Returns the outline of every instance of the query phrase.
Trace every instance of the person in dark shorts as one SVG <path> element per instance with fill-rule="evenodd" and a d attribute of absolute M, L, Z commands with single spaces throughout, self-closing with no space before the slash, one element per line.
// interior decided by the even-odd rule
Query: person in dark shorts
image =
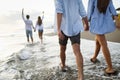
<path fill-rule="evenodd" d="M 57 17 L 57 31 L 59 39 L 60 49 L 60 56 L 61 62 L 60 64 L 62 71 L 66 71 L 66 63 L 65 65 L 66 58 L 66 54 L 65 54 L 67 42 L 69 38 L 71 40 L 71 44 L 72 44 L 73 51 L 76 57 L 76 61 L 78 70 L 78 80 L 82 80 L 84 79 L 83 76 L 84 78 L 83 69 L 83 59 L 82 54 L 80 50 L 80 32 L 84 30 L 86 31 L 89 30 L 88 22 L 87 17 L 87 15 L 83 5 L 82 0 L 56 0 L 55 4 Z M 85 24 L 84 28 L 83 26 L 82 19 Z"/>

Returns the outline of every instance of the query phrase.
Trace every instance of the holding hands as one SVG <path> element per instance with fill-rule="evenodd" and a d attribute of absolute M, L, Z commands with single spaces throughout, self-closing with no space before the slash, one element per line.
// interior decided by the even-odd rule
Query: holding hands
<path fill-rule="evenodd" d="M 83 17 L 85 18 L 82 18 L 84 29 L 84 31 L 88 31 L 89 30 L 89 26 L 87 17 Z"/>

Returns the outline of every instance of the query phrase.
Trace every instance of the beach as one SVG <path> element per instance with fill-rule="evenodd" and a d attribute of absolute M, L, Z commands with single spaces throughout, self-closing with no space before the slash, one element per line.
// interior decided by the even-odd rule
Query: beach
<path fill-rule="evenodd" d="M 21 41 L 25 41 L 21 43 L 22 47 L 18 50 L 12 51 L 11 55 L 8 55 L 4 60 L 0 62 L 0 80 L 77 80 L 77 69 L 76 65 L 75 56 L 73 53 L 70 41 L 68 41 L 67 49 L 66 54 L 67 55 L 66 59 L 66 63 L 68 67 L 68 71 L 66 72 L 62 72 L 60 66 L 59 67 L 60 62 L 59 53 L 59 49 L 58 38 L 56 34 L 53 29 L 46 29 L 46 33 L 43 34 L 44 38 L 43 44 L 40 44 L 37 34 L 34 35 L 37 35 L 33 37 L 35 37 L 35 41 L 33 44 L 29 43 L 26 43 L 25 40 L 21 40 Z M 83 55 L 84 61 L 84 74 L 85 80 L 120 80 L 120 58 L 119 59 L 120 53 L 120 43 L 110 42 L 108 42 L 109 48 L 110 49 L 113 66 L 118 72 L 116 75 L 108 75 L 104 73 L 104 69 L 106 68 L 106 63 L 102 53 L 101 51 L 100 54 L 98 57 L 98 58 L 100 61 L 100 63 L 94 64 L 91 61 L 90 63 L 90 59 L 92 55 L 94 52 L 95 45 L 93 40 L 89 40 L 81 38 L 81 51 Z M 16 48 L 17 46 L 19 44 L 16 44 Z M 23 37 L 23 36 L 21 38 L 25 39 Z M 14 48 L 15 50 L 15 47 Z"/>
<path fill-rule="evenodd" d="M 58 42 L 58 38 L 55 31 L 56 27 L 54 27 L 55 25 L 55 18 L 54 1 L 41 0 L 37 0 L 33 2 L 33 0 L 18 0 L 20 1 L 14 0 L 15 1 L 2 0 L 0 4 L 1 4 L 0 23 L 0 75 L 0 80 L 77 80 L 77 71 L 75 56 L 72 49 L 70 41 L 68 41 L 67 49 L 66 54 L 66 64 L 68 68 L 67 72 L 62 72 L 60 66 L 59 46 Z M 83 32 L 81 35 L 81 44 L 80 46 L 84 61 L 84 79 L 87 80 L 120 80 L 120 44 L 120 40 L 119 35 L 120 31 L 118 30 L 114 32 L 107 35 L 108 45 L 110 50 L 112 61 L 113 67 L 117 70 L 117 74 L 115 75 L 111 75 L 105 74 L 104 69 L 107 67 L 105 59 L 104 59 L 102 51 L 100 51 L 98 58 L 100 61 L 100 63 L 94 64 L 90 61 L 90 59 L 94 52 L 95 44 L 94 40 L 94 36 L 89 33 L 91 32 Z M 24 7 L 25 11 L 25 15 L 29 14 L 32 21 L 33 21 L 34 26 L 35 24 L 38 16 L 41 16 L 43 11 L 45 12 L 44 17 L 43 23 L 44 25 L 43 44 L 40 43 L 37 32 L 33 32 L 34 41 L 32 45 L 31 41 L 30 43 L 27 42 L 25 32 L 25 26 L 21 16 L 21 11 Z M 119 0 L 113 0 L 114 5 L 115 3 L 115 8 L 118 8 L 120 4 Z M 87 6 L 88 0 L 82 0 L 86 10 L 87 10 Z M 10 6 L 8 7 L 10 8 L 6 7 L 6 3 L 8 3 L 7 6 Z M 45 6 L 48 6 L 49 4 L 49 9 Z"/>

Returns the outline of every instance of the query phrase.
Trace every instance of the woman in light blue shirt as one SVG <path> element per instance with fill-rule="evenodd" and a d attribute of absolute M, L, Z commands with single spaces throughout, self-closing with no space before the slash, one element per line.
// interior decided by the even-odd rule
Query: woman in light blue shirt
<path fill-rule="evenodd" d="M 60 48 L 60 56 L 61 62 L 60 64 L 62 71 L 66 71 L 65 67 L 66 67 L 65 61 L 66 59 L 65 50 L 66 52 L 66 47 L 68 39 L 69 38 L 70 38 L 72 45 L 74 53 L 76 57 L 76 61 L 78 69 L 78 80 L 83 80 L 83 59 L 80 49 L 80 32 L 84 30 L 88 30 L 88 23 L 87 19 L 86 15 L 87 16 L 83 5 L 82 0 L 56 0 L 56 5 L 57 21 L 57 28 L 59 40 Z M 83 20 L 86 24 L 86 27 L 85 25 L 83 29 L 83 27 L 82 18 Z"/>
<path fill-rule="evenodd" d="M 89 0 L 88 5 L 88 18 L 90 22 L 90 32 L 96 35 L 96 47 L 95 52 L 92 58 L 91 59 L 91 60 L 94 64 L 97 60 L 97 57 L 99 53 L 101 47 L 107 64 L 108 65 L 105 71 L 106 73 L 110 74 L 116 72 L 113 69 L 111 61 L 110 53 L 108 48 L 107 46 L 107 42 L 105 36 L 105 34 L 115 31 L 116 28 L 113 20 L 113 16 L 115 18 L 117 18 L 117 14 L 115 8 L 114 8 L 112 0 Z"/>

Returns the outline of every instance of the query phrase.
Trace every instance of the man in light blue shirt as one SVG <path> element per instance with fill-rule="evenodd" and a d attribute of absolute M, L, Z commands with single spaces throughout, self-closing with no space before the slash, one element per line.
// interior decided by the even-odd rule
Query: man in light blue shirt
<path fill-rule="evenodd" d="M 74 53 L 76 57 L 76 61 L 78 69 L 78 80 L 83 80 L 83 59 L 80 49 L 80 32 L 84 30 L 88 30 L 89 29 L 88 27 L 88 23 L 86 15 L 86 12 L 83 5 L 82 0 L 56 0 L 56 4 L 55 7 L 56 5 L 57 21 L 57 28 L 59 40 L 60 48 L 60 54 L 61 64 L 60 64 L 62 71 L 67 71 L 65 70 L 66 64 L 65 65 L 66 54 L 65 56 L 66 46 L 68 38 L 70 38 L 72 45 Z M 85 24 L 84 28 L 83 26 L 82 19 Z"/>

